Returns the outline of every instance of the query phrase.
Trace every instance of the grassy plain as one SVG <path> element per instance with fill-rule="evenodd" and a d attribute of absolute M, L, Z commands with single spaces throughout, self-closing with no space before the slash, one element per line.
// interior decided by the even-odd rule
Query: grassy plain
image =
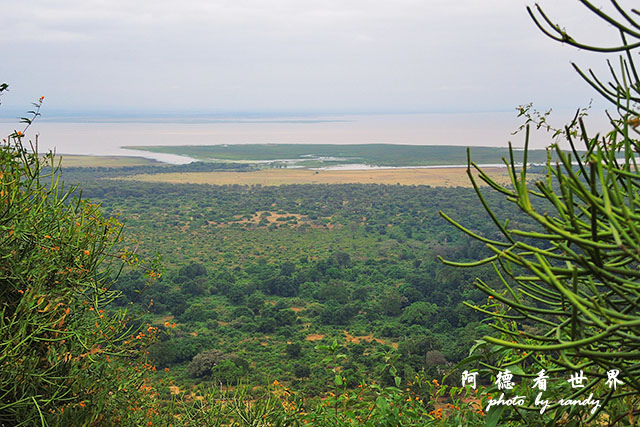
<path fill-rule="evenodd" d="M 104 156 L 82 155 L 75 155 L 66 154 L 55 156 L 59 159 L 62 159 L 62 167 L 107 167 L 112 168 L 138 166 L 156 166 L 163 165 L 163 163 L 150 159 L 140 157 L 128 156 Z"/>
<path fill-rule="evenodd" d="M 147 182 L 162 182 L 166 183 L 228 185 L 236 184 L 245 185 L 257 185 L 274 186 L 292 184 L 344 184 L 348 183 L 375 184 L 427 185 L 449 187 L 470 187 L 471 184 L 466 174 L 466 168 L 417 168 L 413 169 L 382 169 L 360 170 L 325 170 L 317 171 L 305 169 L 267 169 L 249 172 L 198 172 L 143 174 L 122 178 L 129 180 Z M 484 168 L 485 172 L 502 184 L 506 184 L 509 178 L 506 168 Z"/>

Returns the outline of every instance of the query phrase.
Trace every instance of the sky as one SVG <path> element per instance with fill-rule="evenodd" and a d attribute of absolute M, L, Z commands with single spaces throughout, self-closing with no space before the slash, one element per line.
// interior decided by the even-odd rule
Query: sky
<path fill-rule="evenodd" d="M 115 114 L 132 112 L 170 114 L 250 114 L 469 112 L 512 111 L 518 105 L 533 101 L 540 109 L 581 107 L 596 96 L 570 67 L 570 61 L 604 71 L 604 56 L 580 52 L 547 39 L 535 26 L 525 10 L 532 1 L 508 0 L 57 0 L 22 1 L 0 0 L 4 17 L 0 32 L 3 60 L 0 69 L 0 80 L 10 85 L 10 92 L 1 97 L 2 111 L 22 111 L 29 102 L 43 96 L 50 116 L 61 114 Z M 610 41 L 617 33 L 592 17 L 577 0 L 541 0 L 540 5 L 572 34 L 594 41 Z"/>

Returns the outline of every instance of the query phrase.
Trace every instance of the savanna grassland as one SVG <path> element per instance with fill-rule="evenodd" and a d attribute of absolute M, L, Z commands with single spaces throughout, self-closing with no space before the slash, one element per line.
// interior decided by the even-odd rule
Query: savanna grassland
<path fill-rule="evenodd" d="M 153 160 L 140 157 L 114 156 L 75 155 L 66 154 L 58 158 L 62 161 L 62 166 L 66 168 L 69 167 L 101 167 L 103 168 L 116 167 L 120 168 L 130 166 L 160 166 L 164 164 Z"/>
<path fill-rule="evenodd" d="M 86 246 L 66 245 L 77 268 L 54 273 L 53 280 L 73 272 L 97 276 L 94 297 L 81 290 L 74 303 L 96 323 L 92 335 L 100 338 L 106 327 L 118 332 L 112 318 L 128 331 L 122 336 L 93 344 L 77 359 L 68 360 L 64 343 L 52 358 L 77 364 L 77 369 L 97 368 L 99 381 L 71 399 L 43 400 L 42 407 L 69 421 L 83 417 L 100 421 L 105 413 L 86 409 L 87 401 L 109 406 L 110 417 L 131 424 L 230 425 L 328 425 L 482 425 L 486 425 L 485 409 L 491 377 L 479 378 L 479 392 L 458 386 L 461 373 L 457 365 L 475 348 L 474 358 L 491 363 L 498 356 L 480 339 L 493 332 L 484 315 L 501 307 L 473 284 L 477 277 L 500 293 L 508 290 L 490 265 L 462 269 L 444 264 L 438 257 L 464 262 L 492 255 L 485 245 L 444 220 L 440 212 L 464 221 L 469 230 L 493 241 L 501 236 L 470 186 L 417 185 L 408 169 L 374 171 L 404 174 L 409 185 L 381 183 L 312 183 L 246 184 L 247 177 L 228 184 L 167 183 L 166 174 L 224 174 L 242 177 L 260 173 L 296 174 L 300 169 L 270 169 L 253 164 L 200 162 L 187 165 L 121 164 L 92 159 L 89 167 L 62 167 L 61 176 L 66 188 L 75 183 L 83 197 L 92 201 L 74 224 L 82 226 L 85 216 L 99 222 L 87 234 Z M 511 225 L 522 230 L 537 231 L 531 219 L 517 217 L 515 206 L 494 193 L 486 193 L 484 201 L 500 220 L 511 217 Z M 42 237 L 44 254 L 61 250 L 55 243 L 69 232 L 53 223 Z M 123 260 L 123 270 L 87 270 L 82 257 L 91 258 L 98 260 Z M 114 245 L 110 252 L 97 252 L 91 244 L 101 232 Z M 139 268 L 158 255 L 162 261 L 151 269 Z M 122 355 L 110 348 L 130 345 L 130 352 Z M 140 176 L 157 177 L 159 182 L 140 181 Z M 126 234 L 112 231 L 124 222 Z M 306 171 L 313 177 L 328 172 L 324 171 Z M 439 184 L 446 184 L 447 176 L 441 174 Z M 443 168 L 462 174 L 465 170 Z M 490 171 L 504 176 L 506 170 Z"/>
<path fill-rule="evenodd" d="M 169 368 L 171 378 L 183 390 L 198 384 L 221 383 L 231 386 L 239 382 L 261 387 L 277 381 L 313 395 L 322 395 L 332 371 L 320 368 L 324 356 L 318 345 L 335 341 L 351 355 L 344 369 L 345 382 L 354 387 L 362 380 L 391 381 L 390 375 L 378 369 L 383 353 L 393 354 L 403 378 L 410 378 L 422 371 L 438 377 L 467 355 L 475 340 L 488 331 L 480 315 L 462 304 L 465 300 L 480 305 L 487 298 L 472 286 L 474 276 L 490 276 L 489 269 L 462 270 L 445 266 L 436 259 L 438 255 L 469 260 L 486 250 L 440 217 L 440 209 L 455 217 L 464 217 L 476 231 L 489 231 L 489 218 L 480 210 L 468 208 L 476 203 L 474 190 L 453 184 L 452 179 L 462 182 L 464 169 L 403 169 L 348 172 L 376 175 L 376 180 L 363 179 L 364 183 L 350 183 L 344 171 L 317 171 L 294 169 L 258 169 L 244 164 L 196 164 L 183 166 L 63 169 L 65 180 L 81 182 L 83 194 L 101 205 L 107 215 L 115 215 L 126 224 L 127 232 L 143 255 L 161 254 L 167 273 L 150 287 L 136 271 L 123 271 L 116 286 L 125 296 L 116 304 L 133 304 L 150 323 L 164 330 L 163 339 L 148 350 L 158 368 Z M 227 180 L 197 184 L 171 183 L 171 176 L 214 176 L 226 174 Z M 331 183 L 307 183 L 300 176 L 319 177 L 333 175 Z M 275 177 L 265 185 L 252 179 L 253 175 Z M 428 175 L 435 186 L 417 185 Z M 235 172 L 197 169 L 236 168 Z M 166 168 L 180 168 L 181 172 L 165 173 Z M 503 205 L 492 199 L 498 210 Z"/>
<path fill-rule="evenodd" d="M 492 188 L 462 185 L 463 169 L 410 170 L 333 171 L 332 166 L 427 166 L 467 164 L 467 151 L 459 147 L 283 145 L 143 147 L 151 151 L 192 156 L 200 161 L 186 165 L 158 165 L 148 161 L 88 158 L 82 167 L 68 161 L 59 173 L 53 153 L 43 158 L 27 149 L 26 130 L 39 115 L 44 96 L 0 146 L 0 367 L 0 425 L 337 426 L 539 426 L 636 425 L 640 413 L 639 314 L 640 206 L 637 128 L 640 124 L 640 81 L 632 55 L 640 44 L 638 12 L 613 1 L 609 10 L 579 1 L 622 36 L 618 44 L 588 45 L 571 36 L 537 5 L 527 11 L 544 34 L 559 42 L 592 52 L 623 52 L 609 82 L 575 66 L 581 76 L 618 111 L 605 135 L 588 133 L 582 108 L 563 129 L 553 129 L 531 104 L 519 107 L 526 148 L 533 126 L 553 133 L 555 141 L 546 152 L 475 148 L 471 156 L 478 164 L 496 164 L 499 157 L 510 157 L 507 167 L 481 177 Z"/>
<path fill-rule="evenodd" d="M 470 187 L 471 183 L 468 178 L 465 168 L 412 168 L 408 169 L 378 169 L 356 170 L 321 170 L 299 169 L 264 169 L 248 172 L 187 172 L 159 173 L 135 175 L 123 178 L 130 181 L 153 182 L 162 182 L 178 184 L 245 185 L 280 185 L 303 184 L 340 184 L 355 183 L 359 184 L 414 185 L 425 185 L 443 187 Z M 508 174 L 505 168 L 484 168 L 485 172 L 498 182 L 504 184 L 509 180 Z"/>

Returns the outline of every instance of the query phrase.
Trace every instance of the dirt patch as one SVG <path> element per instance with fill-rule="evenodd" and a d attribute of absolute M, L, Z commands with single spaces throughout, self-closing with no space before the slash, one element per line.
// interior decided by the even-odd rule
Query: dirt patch
<path fill-rule="evenodd" d="M 294 219 L 297 221 L 304 219 L 306 216 L 300 214 L 288 213 L 281 214 L 268 212 L 269 211 L 258 211 L 253 214 L 251 218 L 240 219 L 235 222 L 246 224 L 251 223 L 256 224 L 260 223 L 263 219 L 270 224 L 277 223 L 284 223 L 290 220 Z"/>
<path fill-rule="evenodd" d="M 370 342 L 374 341 L 378 343 L 390 346 L 397 350 L 398 346 L 399 344 L 378 338 L 374 338 L 372 333 L 368 335 L 362 336 L 355 336 L 351 335 L 348 331 L 343 331 L 346 341 L 354 344 L 358 344 L 362 341 L 366 341 Z"/>
<path fill-rule="evenodd" d="M 284 225 L 295 228 L 306 225 L 312 228 L 333 228 L 335 225 L 329 224 L 324 225 L 318 220 L 330 220 L 330 217 L 325 217 L 313 220 L 309 218 L 305 215 L 292 213 L 273 213 L 270 211 L 257 211 L 249 218 L 238 214 L 233 221 L 219 223 L 213 222 L 208 222 L 209 225 L 213 225 L 219 227 L 227 227 L 234 224 L 240 224 L 244 226 L 265 227 L 273 225 Z"/>
<path fill-rule="evenodd" d="M 305 340 L 310 341 L 316 341 L 321 340 L 326 336 L 322 334 L 311 334 L 306 336 Z"/>

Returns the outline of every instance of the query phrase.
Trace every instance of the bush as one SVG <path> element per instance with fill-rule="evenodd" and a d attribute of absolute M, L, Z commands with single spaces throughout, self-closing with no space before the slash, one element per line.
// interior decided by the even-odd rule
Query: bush
<path fill-rule="evenodd" d="M 112 261 L 126 260 L 132 264 L 136 262 L 135 254 L 115 251 L 122 227 L 116 218 L 103 218 L 98 206 L 76 197 L 58 181 L 58 170 L 52 153 L 40 158 L 37 152 L 29 152 L 22 146 L 25 131 L 14 131 L 0 146 L 0 307 L 0 407 L 0 425 L 62 425 L 115 424 L 122 408 L 139 400 L 138 387 L 132 384 L 141 384 L 144 369 L 133 370 L 133 364 L 145 363 L 141 346 L 157 329 L 150 326 L 141 331 L 126 326 L 137 323 L 128 321 L 123 312 L 110 310 L 108 305 L 121 295 L 111 288 Z M 30 119 L 22 119 L 28 126 L 39 114 L 42 98 L 36 103 Z M 0 92 L 6 89 L 6 85 L 0 85 Z"/>
<path fill-rule="evenodd" d="M 178 317 L 181 322 L 204 322 L 211 319 L 217 319 L 218 315 L 217 311 L 208 305 L 197 303 L 187 306 L 186 310 Z"/>

